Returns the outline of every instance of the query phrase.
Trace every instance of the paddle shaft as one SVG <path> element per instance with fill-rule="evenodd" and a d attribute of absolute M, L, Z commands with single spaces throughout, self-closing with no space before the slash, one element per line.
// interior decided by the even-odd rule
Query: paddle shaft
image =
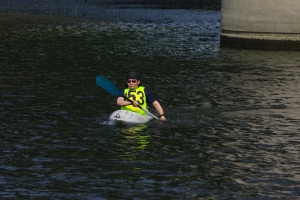
<path fill-rule="evenodd" d="M 154 115 L 147 110 L 143 108 L 139 105 L 137 107 L 144 111 L 148 114 L 152 116 L 153 118 L 158 119 L 160 119 Z M 133 101 L 127 97 L 123 95 L 122 97 L 132 103 L 133 103 Z"/>

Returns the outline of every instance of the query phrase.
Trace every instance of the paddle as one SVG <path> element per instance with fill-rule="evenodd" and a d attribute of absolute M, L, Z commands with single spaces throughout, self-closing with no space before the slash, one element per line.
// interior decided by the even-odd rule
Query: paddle
<path fill-rule="evenodd" d="M 96 78 L 96 84 L 102 88 L 109 93 L 116 96 L 121 96 L 125 99 L 133 103 L 133 101 L 127 97 L 121 94 L 116 86 L 110 81 L 102 76 L 98 75 Z M 147 110 L 143 109 L 139 104 L 138 107 L 156 119 L 160 119 L 158 118 Z"/>

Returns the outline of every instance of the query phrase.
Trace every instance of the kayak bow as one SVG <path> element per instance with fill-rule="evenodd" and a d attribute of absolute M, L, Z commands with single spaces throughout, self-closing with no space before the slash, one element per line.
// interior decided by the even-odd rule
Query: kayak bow
<path fill-rule="evenodd" d="M 116 110 L 118 111 L 114 111 L 109 117 L 109 120 L 113 122 L 114 124 L 119 125 L 123 125 L 128 126 L 141 124 L 149 121 L 154 118 L 153 117 L 148 115 L 145 116 L 135 112 L 124 110 Z"/>

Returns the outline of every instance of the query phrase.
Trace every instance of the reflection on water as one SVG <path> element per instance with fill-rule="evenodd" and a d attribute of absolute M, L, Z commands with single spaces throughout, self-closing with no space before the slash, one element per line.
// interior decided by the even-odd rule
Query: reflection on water
<path fill-rule="evenodd" d="M 116 146 L 119 150 L 119 151 L 124 152 L 119 154 L 126 157 L 133 157 L 134 152 L 138 152 L 144 150 L 147 146 L 149 143 L 150 134 L 146 132 L 148 127 L 146 123 L 141 125 L 120 128 L 120 132 L 122 139 L 121 141 L 116 141 Z"/>
<path fill-rule="evenodd" d="M 185 20 L 179 20 L 180 16 L 173 17 L 172 12 L 156 9 L 155 13 L 163 13 L 161 20 L 148 21 L 114 22 L 30 23 L 2 26 L 0 30 L 0 86 L 1 90 L 0 139 L 2 150 L 0 157 L 0 197 L 13 199 L 54 198 L 103 199 L 145 198 L 158 199 L 162 198 L 173 199 L 187 198 L 194 199 L 207 199 L 248 198 L 253 199 L 298 198 L 300 189 L 299 174 L 299 153 L 300 141 L 297 135 L 299 131 L 299 52 L 283 52 L 219 49 L 219 12 L 180 10 Z M 99 73 L 121 87 L 124 83 L 124 75 L 132 69 L 143 72 L 143 83 L 156 96 L 163 106 L 169 120 L 162 123 L 155 121 L 139 126 L 127 127 L 116 127 L 105 123 L 110 113 L 116 110 L 116 98 L 95 85 L 95 78 Z M 167 23 L 164 18 L 169 12 Z"/>

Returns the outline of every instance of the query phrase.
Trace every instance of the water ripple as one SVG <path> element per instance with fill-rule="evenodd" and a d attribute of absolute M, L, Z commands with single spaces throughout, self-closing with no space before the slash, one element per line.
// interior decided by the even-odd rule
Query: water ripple
<path fill-rule="evenodd" d="M 219 49 L 220 13 L 196 10 L 164 11 L 159 9 L 154 11 L 169 19 L 164 21 L 160 16 L 134 20 L 120 19 L 97 21 L 14 24 L 1 29 L 0 62 L 1 114 L 0 131 L 1 157 L 0 195 L 4 198 L 18 199 L 49 198 L 108 199 L 145 199 L 149 198 L 156 199 L 220 199 L 241 198 L 260 199 L 299 198 L 299 152 L 300 142 L 297 136 L 299 130 L 299 59 L 298 52 L 280 52 Z M 101 74 L 121 88 L 124 83 L 124 74 L 132 70 L 142 71 L 143 83 L 158 98 L 166 113 L 168 121 L 164 123 L 154 121 L 140 126 L 128 127 L 114 127 L 107 122 L 108 115 L 116 109 L 115 98 L 95 85 L 95 76 Z M 145 14 L 150 17 L 151 11 Z"/>

